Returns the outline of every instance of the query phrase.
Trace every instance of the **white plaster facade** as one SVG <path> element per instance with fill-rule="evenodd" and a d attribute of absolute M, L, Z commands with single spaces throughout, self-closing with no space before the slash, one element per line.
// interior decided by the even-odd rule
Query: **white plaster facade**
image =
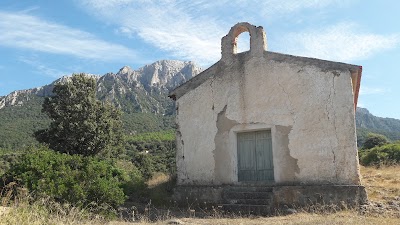
<path fill-rule="evenodd" d="M 170 96 L 176 100 L 177 144 L 177 165 L 178 185 L 209 185 L 238 184 L 237 133 L 246 131 L 271 130 L 274 171 L 274 184 L 343 184 L 360 185 L 360 179 L 356 140 L 355 115 L 361 72 L 360 66 L 281 54 L 265 51 L 266 45 L 265 33 L 262 27 L 256 27 L 247 23 L 238 23 L 222 40 L 222 57 L 220 61 L 171 92 Z M 249 32 L 251 37 L 250 44 L 250 51 L 236 54 L 236 42 L 238 35 L 243 32 Z"/>

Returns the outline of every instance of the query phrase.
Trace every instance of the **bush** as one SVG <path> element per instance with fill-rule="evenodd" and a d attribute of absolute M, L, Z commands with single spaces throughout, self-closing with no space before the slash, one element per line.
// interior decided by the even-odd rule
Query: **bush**
<path fill-rule="evenodd" d="M 121 204 L 125 201 L 126 197 L 121 187 L 126 179 L 126 175 L 109 161 L 103 160 L 96 157 L 86 157 L 79 155 L 70 155 L 63 153 L 54 152 L 44 147 L 32 148 L 27 150 L 16 163 L 12 164 L 10 168 L 5 174 L 5 184 L 12 182 L 16 182 L 28 189 L 34 198 L 49 197 L 60 203 L 68 202 L 76 206 L 86 206 L 90 203 L 95 203 L 99 205 L 106 204 L 110 206 L 115 207 Z"/>
<path fill-rule="evenodd" d="M 18 161 L 19 157 L 21 153 L 19 151 L 13 150 L 4 149 L 0 148 L 0 178 L 10 167 L 10 165 Z"/>
<path fill-rule="evenodd" d="M 129 198 L 129 200 L 134 201 L 140 201 L 147 193 L 146 194 L 147 189 L 147 185 L 143 176 L 141 172 L 132 162 L 125 160 L 117 160 L 116 162 L 116 166 L 120 169 L 125 172 L 124 175 L 124 182 L 122 186 L 121 187 L 123 188 L 124 192 Z"/>
<path fill-rule="evenodd" d="M 367 166 L 372 165 L 393 164 L 400 164 L 400 142 L 395 143 L 383 145 L 382 146 L 378 146 L 368 150 L 360 151 L 360 161 L 362 165 Z"/>
<path fill-rule="evenodd" d="M 388 140 L 384 135 L 372 133 L 369 133 L 367 136 L 367 137 L 362 146 L 363 149 L 369 149 L 373 148 L 377 146 L 381 146 L 390 142 Z"/>

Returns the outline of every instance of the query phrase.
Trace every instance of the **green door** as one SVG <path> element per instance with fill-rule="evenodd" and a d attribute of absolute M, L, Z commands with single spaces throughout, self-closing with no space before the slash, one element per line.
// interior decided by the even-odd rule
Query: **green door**
<path fill-rule="evenodd" d="M 256 132 L 246 132 L 237 134 L 238 146 L 238 181 L 274 181 L 273 169 L 272 152 L 272 148 L 271 131 L 258 131 Z"/>

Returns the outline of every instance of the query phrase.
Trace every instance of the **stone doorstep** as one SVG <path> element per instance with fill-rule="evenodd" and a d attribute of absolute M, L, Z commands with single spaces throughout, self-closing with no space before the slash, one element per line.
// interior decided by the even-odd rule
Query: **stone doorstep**
<path fill-rule="evenodd" d="M 261 192 L 272 192 L 274 187 L 272 186 L 253 186 L 241 185 L 239 186 L 228 186 L 224 187 L 225 192 L 226 191 L 239 192 L 256 192 L 254 191 Z"/>
<path fill-rule="evenodd" d="M 230 192 L 223 192 L 222 198 L 225 199 L 272 199 L 273 192 L 234 192 L 228 191 Z"/>
<path fill-rule="evenodd" d="M 268 186 L 246 186 L 232 186 L 224 188 L 222 195 L 222 200 L 224 204 L 221 204 L 221 209 L 225 212 L 237 213 L 242 214 L 250 214 L 265 215 L 270 214 L 273 194 L 273 188 Z"/>

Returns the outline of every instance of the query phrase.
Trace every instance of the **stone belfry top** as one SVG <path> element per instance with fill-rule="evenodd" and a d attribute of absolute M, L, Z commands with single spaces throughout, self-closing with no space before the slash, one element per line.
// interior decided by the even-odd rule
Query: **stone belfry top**
<path fill-rule="evenodd" d="M 237 40 L 239 35 L 244 32 L 249 32 L 250 38 L 250 55 L 253 57 L 262 57 L 264 52 L 267 47 L 267 43 L 266 36 L 264 30 L 261 26 L 257 27 L 246 22 L 238 23 L 230 29 L 229 33 L 221 39 L 221 46 L 222 56 L 221 60 L 225 62 L 232 60 L 233 55 L 237 54 Z"/>
<path fill-rule="evenodd" d="M 262 61 L 269 62 L 269 61 L 282 62 L 298 66 L 312 66 L 320 69 L 320 71 L 350 71 L 353 88 L 355 108 L 356 109 L 362 71 L 362 67 L 360 66 L 337 62 L 336 62 L 313 58 L 297 56 L 267 51 L 267 43 L 265 31 L 261 25 L 257 27 L 247 22 L 241 22 L 233 26 L 228 33 L 228 34 L 221 38 L 221 51 L 222 55 L 220 60 L 210 67 L 180 86 L 170 92 L 169 96 L 173 99 L 176 100 L 191 90 L 195 89 L 208 79 L 224 72 L 229 67 L 243 63 L 243 61 L 253 58 L 258 58 Z M 239 35 L 244 32 L 248 32 L 250 36 L 250 51 L 239 53 L 237 53 L 237 40 Z"/>

